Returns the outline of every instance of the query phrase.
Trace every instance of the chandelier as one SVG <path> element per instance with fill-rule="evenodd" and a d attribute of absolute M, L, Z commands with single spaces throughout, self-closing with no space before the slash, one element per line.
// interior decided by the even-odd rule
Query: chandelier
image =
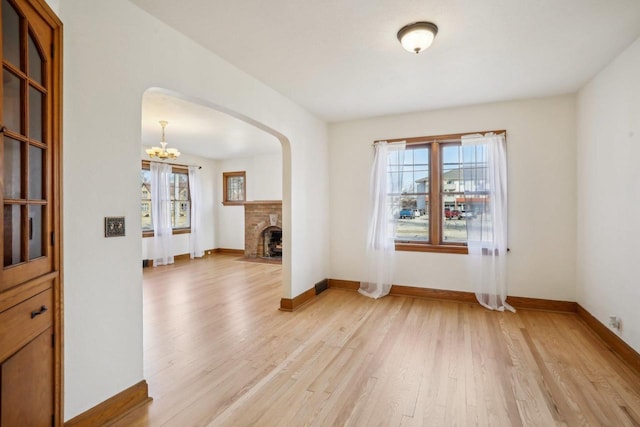
<path fill-rule="evenodd" d="M 167 144 L 165 140 L 165 128 L 168 123 L 167 121 L 159 121 L 162 128 L 162 135 L 160 145 L 162 146 L 160 147 L 155 146 L 146 150 L 146 153 L 152 158 L 158 157 L 161 160 L 174 159 L 180 156 L 180 152 L 175 148 L 166 148 Z"/>

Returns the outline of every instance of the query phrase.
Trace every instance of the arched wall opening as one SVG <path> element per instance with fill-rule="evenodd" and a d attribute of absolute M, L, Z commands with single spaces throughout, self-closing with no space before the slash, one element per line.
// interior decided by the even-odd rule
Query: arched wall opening
<path fill-rule="evenodd" d="M 291 160 L 289 139 L 282 133 L 251 118 L 225 107 L 195 96 L 188 95 L 160 87 L 150 87 L 142 95 L 150 93 L 160 94 L 213 110 L 238 120 L 276 139 L 280 144 L 282 183 L 281 181 L 282 215 L 281 221 L 282 229 L 282 296 L 286 298 L 291 295 L 291 228 Z M 172 142 L 170 130 L 171 121 L 167 127 L 167 140 L 170 146 L 180 147 L 180 141 Z M 147 245 L 143 244 L 143 257 L 146 250 Z M 141 111 L 144 107 L 144 101 L 141 105 Z M 247 185 L 251 185 L 250 181 Z"/>

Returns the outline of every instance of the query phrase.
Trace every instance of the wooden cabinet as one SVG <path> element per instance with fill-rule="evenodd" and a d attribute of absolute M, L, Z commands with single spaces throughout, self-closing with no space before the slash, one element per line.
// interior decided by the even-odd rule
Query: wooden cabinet
<path fill-rule="evenodd" d="M 53 349 L 53 328 L 49 327 L 26 345 L 2 363 L 0 372 L 3 395 L 0 407 L 0 422 L 2 426 L 50 426 L 55 425 L 54 406 L 53 370 L 54 366 Z"/>
<path fill-rule="evenodd" d="M 43 0 L 0 0 L 0 56 L 2 60 L 2 81 L 0 88 L 0 195 L 2 231 L 0 237 L 0 427 L 62 425 L 61 396 L 62 354 L 61 345 L 61 226 L 60 156 L 61 54 L 60 47 L 62 25 Z"/>

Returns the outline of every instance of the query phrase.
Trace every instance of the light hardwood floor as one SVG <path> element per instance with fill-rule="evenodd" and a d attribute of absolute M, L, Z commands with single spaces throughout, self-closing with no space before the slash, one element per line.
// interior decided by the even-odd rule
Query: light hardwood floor
<path fill-rule="evenodd" d="M 315 301 L 293 313 L 279 311 L 281 266 L 243 262 L 234 256 L 218 255 L 204 260 L 179 262 L 173 266 L 144 269 L 144 374 L 154 401 L 117 422 L 115 426 L 300 426 L 304 425 L 403 426 L 444 426 L 463 425 L 530 426 L 581 425 L 640 426 L 640 376 L 614 356 L 576 315 L 520 310 L 516 314 L 491 312 L 476 305 L 397 297 L 372 300 L 350 291 L 330 289 L 318 296 Z"/>

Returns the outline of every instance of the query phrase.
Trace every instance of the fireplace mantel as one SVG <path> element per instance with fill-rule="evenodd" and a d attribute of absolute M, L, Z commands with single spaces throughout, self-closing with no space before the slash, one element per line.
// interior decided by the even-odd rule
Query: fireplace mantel
<path fill-rule="evenodd" d="M 281 208 L 282 202 L 283 201 L 279 200 L 257 200 L 255 201 L 246 201 L 245 200 L 244 205 L 279 205 Z"/>

